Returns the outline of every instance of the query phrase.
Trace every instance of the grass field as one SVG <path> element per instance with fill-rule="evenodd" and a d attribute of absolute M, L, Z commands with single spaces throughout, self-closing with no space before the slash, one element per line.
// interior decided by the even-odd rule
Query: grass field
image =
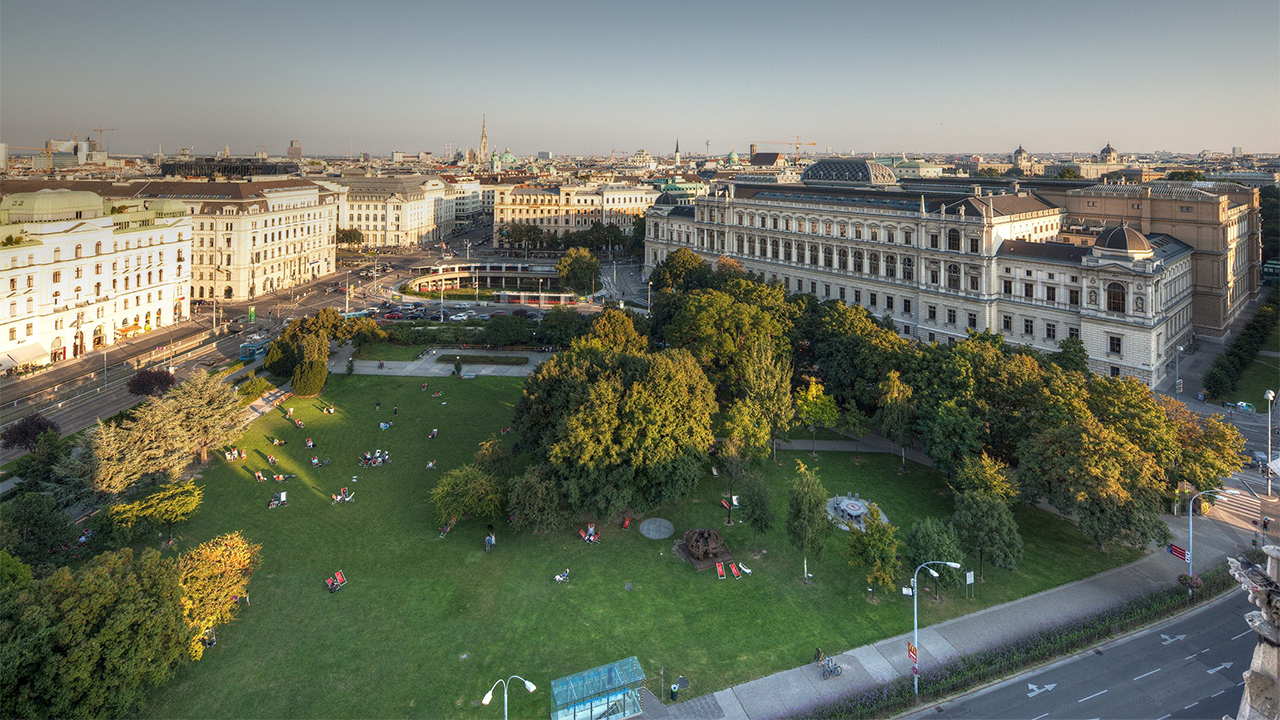
<path fill-rule="evenodd" d="M 1235 392 L 1229 394 L 1226 399 L 1235 402 L 1242 401 L 1252 403 L 1265 413 L 1266 402 L 1263 396 L 1267 388 L 1280 393 L 1280 383 L 1276 382 L 1280 375 L 1280 357 L 1259 354 L 1242 374 Z M 1280 352 L 1280 325 L 1272 330 L 1262 347 L 1262 351 Z"/>
<path fill-rule="evenodd" d="M 713 571 L 697 573 L 670 554 L 675 538 L 655 542 L 604 519 L 602 544 L 590 547 L 577 539 L 575 528 L 550 538 L 514 533 L 497 521 L 497 550 L 484 554 L 485 519 L 463 519 L 444 540 L 427 494 L 441 471 L 422 470 L 429 459 L 444 471 L 469 461 L 479 443 L 509 424 L 519 378 L 434 379 L 428 387 L 445 391 L 440 399 L 419 391 L 420 379 L 334 375 L 322 399 L 288 402 L 307 429 L 296 430 L 277 412 L 256 422 L 238 444 L 251 455 L 243 465 L 214 460 L 198 481 L 205 488 L 204 507 L 182 529 L 181 549 L 235 528 L 263 546 L 263 565 L 250 585 L 251 603 L 236 623 L 219 630 L 219 643 L 154 695 L 142 715 L 155 718 L 346 717 L 496 718 L 498 710 L 477 705 L 495 679 L 518 673 L 539 685 L 536 693 L 511 692 L 512 717 L 536 717 L 548 713 L 550 680 L 636 654 L 656 691 L 658 668 L 690 678 L 690 697 L 808 662 L 816 645 L 833 653 L 910 630 L 911 604 L 896 593 L 875 606 L 865 601 L 864 569 L 850 568 L 840 553 L 846 535 L 837 531 L 821 560 L 809 559 L 814 585 L 800 583 L 802 558 L 786 543 L 781 526 L 760 539 L 761 556 L 752 553 L 749 527 L 724 527 L 720 480 L 709 476 L 690 499 L 654 514 L 672 521 L 678 534 L 694 526 L 720 529 L 730 549 L 754 570 L 752 578 L 718 580 Z M 944 603 L 921 603 L 922 626 L 1077 579 L 1135 559 L 1137 551 L 1096 552 L 1070 524 L 1030 507 L 1018 509 L 1028 554 L 1018 573 L 991 570 L 973 601 L 952 590 Z M 895 456 L 827 453 L 816 462 L 831 494 L 853 491 L 881 504 L 893 523 L 905 529 L 916 518 L 950 512 L 941 475 L 913 464 L 900 476 Z M 785 512 L 785 489 L 803 452 L 789 452 L 765 469 L 780 515 Z M 281 459 L 282 472 L 299 475 L 282 486 L 252 480 L 269 450 Z M 394 464 L 364 471 L 355 466 L 358 454 L 378 448 L 392 451 Z M 346 590 L 330 595 L 322 582 L 339 569 L 350 580 Z M 345 485 L 356 493 L 354 503 L 335 507 L 329 496 Z M 267 511 L 272 492 L 288 490 L 288 507 Z M 334 459 L 331 468 L 310 469 L 311 454 Z M 568 566 L 571 582 L 558 586 L 551 578 Z M 337 403 L 336 416 L 318 413 L 326 401 Z M 269 437 L 289 439 L 284 448 L 272 448 Z M 379 432 L 377 422 L 393 419 L 394 428 Z M 319 446 L 312 452 L 302 443 L 309 435 Z"/>
<path fill-rule="evenodd" d="M 384 342 L 375 342 L 358 346 L 355 351 L 354 358 L 362 360 L 408 361 L 417 360 L 417 355 L 423 350 L 430 346 L 425 343 L 418 345 L 400 345 Z"/>

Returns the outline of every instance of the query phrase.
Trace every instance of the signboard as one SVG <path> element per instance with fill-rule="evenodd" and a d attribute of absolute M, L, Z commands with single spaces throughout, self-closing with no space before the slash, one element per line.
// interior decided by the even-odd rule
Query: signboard
<path fill-rule="evenodd" d="M 249 322 L 254 322 L 256 317 L 256 306 L 251 306 L 249 309 Z"/>
<path fill-rule="evenodd" d="M 403 295 L 398 293 L 393 293 L 391 297 L 392 301 L 398 303 L 403 302 Z"/>
<path fill-rule="evenodd" d="M 974 572 L 970 570 L 970 571 L 966 572 L 966 584 L 971 586 L 974 582 Z"/>
<path fill-rule="evenodd" d="M 913 589 L 910 587 L 905 587 L 905 585 L 902 589 L 902 594 L 905 596 L 913 596 Z"/>
<path fill-rule="evenodd" d="M 1189 562 L 1189 556 L 1185 549 L 1173 544 L 1169 544 L 1169 553 L 1181 560 Z"/>
<path fill-rule="evenodd" d="M 908 657 L 912 663 L 917 663 L 917 650 L 915 646 L 908 640 Z"/>
<path fill-rule="evenodd" d="M 1177 383 L 1177 387 L 1176 392 L 1180 394 L 1183 392 L 1183 380 L 1178 378 Z"/>

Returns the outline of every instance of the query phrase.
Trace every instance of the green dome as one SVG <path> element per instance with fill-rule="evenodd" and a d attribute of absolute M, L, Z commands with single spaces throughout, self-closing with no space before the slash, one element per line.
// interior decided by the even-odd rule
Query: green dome
<path fill-rule="evenodd" d="M 159 199 L 151 202 L 146 208 L 160 215 L 187 215 L 187 208 L 182 202 L 174 199 Z"/>
<path fill-rule="evenodd" d="M 0 202 L 0 209 L 8 210 L 10 222 L 42 222 L 73 219 L 99 217 L 103 216 L 103 199 L 95 193 L 86 191 L 73 191 L 66 189 L 43 189 L 33 193 L 19 193 L 11 195 Z"/>
<path fill-rule="evenodd" d="M 735 150 L 731 150 L 727 157 L 728 163 L 733 164 L 737 164 L 739 161 L 739 157 Z"/>
<path fill-rule="evenodd" d="M 506 148 L 499 158 L 499 161 L 505 164 L 514 163 L 518 162 L 518 158 L 513 154 L 511 152 L 509 148 Z"/>

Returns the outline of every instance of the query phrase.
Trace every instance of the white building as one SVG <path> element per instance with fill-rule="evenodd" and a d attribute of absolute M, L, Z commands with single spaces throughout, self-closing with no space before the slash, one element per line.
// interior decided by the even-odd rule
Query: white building
<path fill-rule="evenodd" d="M 81 355 L 135 334 L 151 332 L 188 317 L 192 223 L 183 204 L 172 200 L 137 201 L 115 206 L 92 192 L 64 190 L 9 194 L 0 205 L 0 285 L 7 293 L 0 309 L 0 369 L 46 364 Z"/>
<path fill-rule="evenodd" d="M 359 229 L 364 236 L 365 245 L 372 247 L 415 247 L 440 240 L 450 232 L 454 223 L 453 202 L 448 196 L 446 183 L 438 177 L 419 175 L 396 176 L 345 175 L 331 181 L 347 188 L 346 200 L 340 209 L 339 227 Z"/>
<path fill-rule="evenodd" d="M 538 226 L 549 235 L 562 236 L 568 233 L 587 229 L 595 222 L 616 225 L 628 233 L 635 218 L 642 216 L 652 206 L 661 193 L 651 187 L 619 184 L 603 185 L 521 186 L 508 189 L 500 186 L 495 188 L 494 213 L 494 244 L 503 241 L 502 228 L 509 223 L 520 223 Z"/>
<path fill-rule="evenodd" d="M 647 213 L 645 262 L 647 272 L 678 248 L 685 247 L 713 263 L 721 254 L 737 259 L 745 269 L 792 291 L 863 306 L 874 315 L 892 318 L 902 334 L 923 342 L 946 342 L 965 338 L 970 330 L 1001 333 L 1011 342 L 1053 352 L 1063 338 L 1080 337 L 1089 353 L 1091 369 L 1101 374 L 1134 376 L 1153 386 L 1172 373 L 1174 347 L 1188 339 L 1192 326 L 1192 248 L 1173 238 L 1116 225 L 1088 247 L 1056 242 L 1066 211 L 1029 192 L 978 196 L 924 195 L 888 186 L 889 169 L 867 161 L 831 160 L 813 164 L 801 185 L 727 185 L 687 206 L 656 206 Z"/>

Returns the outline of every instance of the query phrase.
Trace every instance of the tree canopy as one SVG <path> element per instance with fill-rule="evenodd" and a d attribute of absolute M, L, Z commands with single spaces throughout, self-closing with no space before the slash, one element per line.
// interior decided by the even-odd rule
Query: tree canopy
<path fill-rule="evenodd" d="M 807 559 L 811 556 L 819 560 L 824 553 L 826 540 L 835 529 L 826 511 L 828 498 L 827 493 L 816 470 L 811 470 L 801 462 L 797 461 L 796 475 L 788 495 L 788 503 L 784 529 L 790 542 L 804 557 L 804 582 L 808 584 Z"/>
<path fill-rule="evenodd" d="M 600 262 L 584 247 L 570 247 L 556 264 L 556 269 L 560 286 L 574 292 L 584 295 L 588 294 L 600 287 Z"/>
<path fill-rule="evenodd" d="M 868 567 L 866 582 L 874 588 L 879 587 L 883 593 L 890 593 L 895 590 L 900 568 L 898 557 L 899 541 L 896 535 L 898 528 L 884 520 L 879 506 L 871 502 L 864 518 L 864 532 L 854 528 L 850 529 L 845 555 L 853 567 Z"/>
<path fill-rule="evenodd" d="M 33 412 L 5 428 L 0 434 L 0 446 L 7 448 L 19 448 L 29 452 L 34 449 L 42 434 L 51 431 L 60 433 L 60 427 L 58 423 L 47 418 L 38 412 Z"/>

